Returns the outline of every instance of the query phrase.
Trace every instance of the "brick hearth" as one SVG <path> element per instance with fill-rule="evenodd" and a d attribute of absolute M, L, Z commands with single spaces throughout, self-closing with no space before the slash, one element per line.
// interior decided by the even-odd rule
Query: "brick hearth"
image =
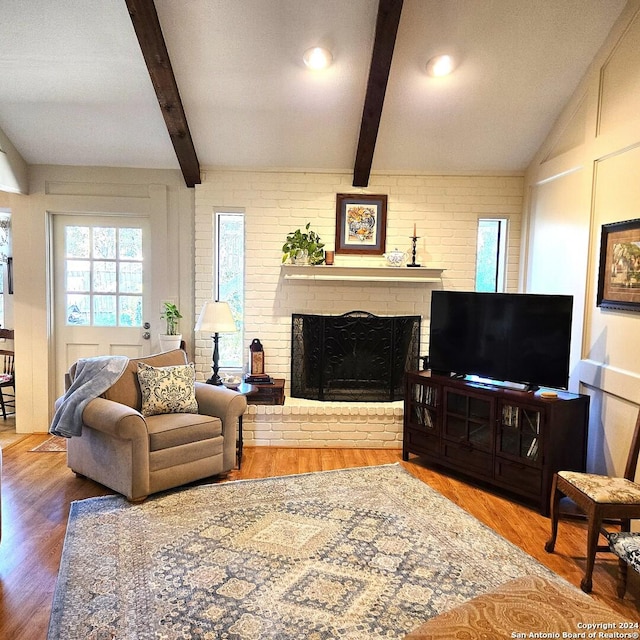
<path fill-rule="evenodd" d="M 403 402 L 379 403 L 351 403 L 323 402 L 287 397 L 284 405 L 249 405 L 243 421 L 243 440 L 245 445 L 264 445 L 298 447 L 350 447 L 355 446 L 363 448 L 402 448 Z"/>

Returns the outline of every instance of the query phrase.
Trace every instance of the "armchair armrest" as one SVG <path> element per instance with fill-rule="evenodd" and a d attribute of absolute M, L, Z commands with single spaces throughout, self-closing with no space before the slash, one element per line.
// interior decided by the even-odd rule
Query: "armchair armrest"
<path fill-rule="evenodd" d="M 98 397 L 89 402 L 83 411 L 83 421 L 86 426 L 116 438 L 127 440 L 143 439 L 148 441 L 148 434 L 146 422 L 141 413 L 124 404 Z"/>
<path fill-rule="evenodd" d="M 236 454 L 236 440 L 240 418 L 245 412 L 247 405 L 245 396 L 222 386 L 211 385 L 196 381 L 195 386 L 197 400 L 200 414 L 221 418 L 222 424 L 222 431 L 224 440 L 223 452 L 224 468 L 229 469 L 233 468 Z"/>
<path fill-rule="evenodd" d="M 247 406 L 246 398 L 240 394 L 223 386 L 212 385 L 196 381 L 195 385 L 196 397 L 199 409 L 199 413 L 220 418 L 223 423 L 223 427 L 226 423 L 233 422 L 243 414 Z"/>
<path fill-rule="evenodd" d="M 85 406 L 82 416 L 83 427 L 81 437 L 73 437 L 69 440 L 67 448 L 67 464 L 75 473 L 95 480 L 126 496 L 130 500 L 144 499 L 150 492 L 150 443 L 146 420 L 139 412 L 124 404 L 98 397 L 92 400 Z"/>

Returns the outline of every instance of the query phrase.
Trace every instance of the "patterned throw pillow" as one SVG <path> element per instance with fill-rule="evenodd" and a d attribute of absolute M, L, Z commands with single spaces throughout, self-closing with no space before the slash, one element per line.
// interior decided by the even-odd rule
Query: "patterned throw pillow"
<path fill-rule="evenodd" d="M 198 413 L 198 406 L 195 395 L 195 369 L 194 364 L 159 367 L 153 367 L 143 363 L 138 363 L 138 378 L 142 395 L 142 404 L 141 413 L 145 416 L 170 413 Z"/>

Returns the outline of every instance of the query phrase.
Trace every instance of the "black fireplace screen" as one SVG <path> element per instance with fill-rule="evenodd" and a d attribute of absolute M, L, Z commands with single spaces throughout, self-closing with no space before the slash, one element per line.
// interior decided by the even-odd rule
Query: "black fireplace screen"
<path fill-rule="evenodd" d="M 292 314 L 291 396 L 322 401 L 395 401 L 403 398 L 403 379 L 405 371 L 418 368 L 420 333 L 420 316 L 403 316 L 381 317 L 363 311 L 354 311 L 340 316 Z"/>

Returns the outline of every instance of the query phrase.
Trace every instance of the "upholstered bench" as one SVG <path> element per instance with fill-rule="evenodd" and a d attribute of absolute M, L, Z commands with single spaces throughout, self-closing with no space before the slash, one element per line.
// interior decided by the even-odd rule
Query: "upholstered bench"
<path fill-rule="evenodd" d="M 607 534 L 610 550 L 620 559 L 617 589 L 618 597 L 623 598 L 625 594 L 627 582 L 627 567 L 630 566 L 640 573 L 640 533 L 628 532 L 616 532 Z"/>
<path fill-rule="evenodd" d="M 508 582 L 496 589 L 479 596 L 459 606 L 432 618 L 405 637 L 408 640 L 446 639 L 483 640 L 503 638 L 527 638 L 537 633 L 542 634 L 582 633 L 602 629 L 604 623 L 617 625 L 622 622 L 629 622 L 607 606 L 599 603 L 573 586 L 534 576 L 526 576 Z M 601 627 L 586 627 L 597 623 L 601 623 Z M 538 637 L 557 637 L 554 635 L 542 635 Z"/>

